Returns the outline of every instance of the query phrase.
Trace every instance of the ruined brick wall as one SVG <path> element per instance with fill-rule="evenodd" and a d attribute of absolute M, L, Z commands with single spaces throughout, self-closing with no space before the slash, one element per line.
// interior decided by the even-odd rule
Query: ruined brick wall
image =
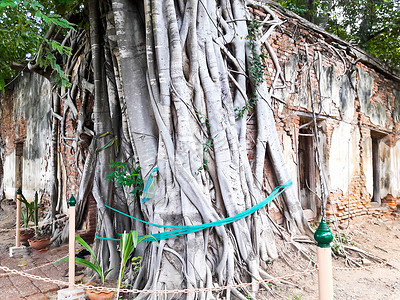
<path fill-rule="evenodd" d="M 45 195 L 49 183 L 48 169 L 49 165 L 47 155 L 49 151 L 50 141 L 50 125 L 51 105 L 50 86 L 47 80 L 38 76 L 27 74 L 19 79 L 12 92 L 7 91 L 6 96 L 1 99 L 1 120 L 0 124 L 2 147 L 3 183 L 3 190 L 6 198 L 13 198 L 17 188 L 22 187 L 24 195 L 29 199 L 33 199 L 35 192 Z M 22 157 L 22 168 L 16 168 L 16 157 Z M 16 153 L 17 144 L 21 153 Z"/>
<path fill-rule="evenodd" d="M 272 102 L 285 157 L 304 209 L 308 200 L 303 198 L 313 198 L 313 194 L 302 188 L 301 151 L 299 145 L 305 132 L 313 132 L 312 128 L 299 129 L 301 125 L 309 121 L 312 115 L 312 98 L 314 102 L 314 109 L 317 116 L 319 144 L 312 146 L 320 149 L 329 190 L 327 210 L 328 219 L 334 217 L 340 221 L 352 217 L 370 213 L 373 192 L 372 139 L 379 139 L 380 198 L 383 204 L 388 203 L 394 210 L 400 202 L 400 194 L 398 180 L 400 175 L 394 166 L 398 166 L 400 159 L 399 137 L 400 77 L 398 72 L 388 73 L 386 68 L 376 63 L 360 50 L 352 47 L 304 20 L 276 6 L 274 9 L 282 23 L 267 40 L 278 58 L 283 74 L 284 80 L 278 80 L 277 88 L 273 91 Z M 254 18 L 262 21 L 268 14 L 266 10 L 250 6 L 249 10 Z M 267 81 L 271 86 L 277 71 L 269 54 Z M 316 167 L 315 193 L 321 196 L 321 175 Z M 256 140 L 255 120 L 251 120 L 248 124 L 251 140 Z M 265 165 L 268 176 L 264 185 L 268 186 L 274 179 L 269 166 Z M 320 202 L 316 200 L 317 210 L 308 215 L 309 219 L 316 219 L 319 213 Z M 272 206 L 272 211 L 279 222 L 278 206 Z M 252 158 L 254 145 L 248 142 L 248 149 Z M 264 33 L 269 28 L 265 26 Z"/>
<path fill-rule="evenodd" d="M 46 212 L 50 207 L 50 197 L 51 183 L 50 172 L 51 164 L 50 160 L 51 154 L 51 129 L 52 97 L 50 83 L 44 78 L 36 74 L 25 74 L 16 80 L 13 87 L 8 89 L 1 101 L 0 111 L 1 115 L 0 130 L 2 174 L 0 173 L 5 198 L 13 199 L 17 188 L 21 187 L 24 195 L 28 200 L 32 200 L 36 191 L 39 193 L 41 204 Z M 81 174 L 77 167 L 75 157 L 77 155 L 73 149 L 77 123 L 77 119 L 69 109 L 65 109 L 65 97 L 61 101 L 61 114 L 65 116 L 64 121 L 60 123 L 58 135 L 59 137 L 57 153 L 58 167 L 58 185 L 61 204 L 57 209 L 60 213 L 67 213 L 67 202 L 71 195 L 77 196 Z M 91 200 L 85 210 L 85 220 L 82 226 L 82 231 L 89 235 L 95 233 L 96 213 L 96 204 L 91 196 Z M 16 165 L 17 159 L 16 146 L 19 142 L 22 147 L 22 165 L 21 178 L 17 179 Z M 78 147 L 83 151 L 78 155 L 86 155 L 88 144 L 82 144 Z M 81 98 L 78 94 L 76 105 L 79 109 Z M 81 171 L 83 166 L 79 165 Z M 91 113 L 89 104 L 89 114 Z"/>
<path fill-rule="evenodd" d="M 301 167 L 303 151 L 310 142 L 305 137 L 313 130 L 312 126 L 300 128 L 312 118 L 312 98 L 318 118 L 318 133 L 320 141 L 318 145 L 314 143 L 312 147 L 320 149 L 329 190 L 327 213 L 331 218 L 334 214 L 340 221 L 355 216 L 369 214 L 373 192 L 372 163 L 372 140 L 379 138 L 379 149 L 381 176 L 380 184 L 382 201 L 394 209 L 400 204 L 400 176 L 399 172 L 400 148 L 399 136 L 400 124 L 400 95 L 399 78 L 397 74 L 391 75 L 379 66 L 359 56 L 358 50 L 312 26 L 305 21 L 277 9 L 277 15 L 283 22 L 272 34 L 268 41 L 277 56 L 283 75 L 278 81 L 272 97 L 272 103 L 285 158 L 300 199 L 310 220 L 319 216 L 319 201 L 304 186 L 304 171 Z M 64 99 L 62 99 L 60 113 L 66 120 L 60 125 L 58 151 L 60 196 L 64 199 L 63 208 L 66 212 L 66 201 L 72 195 L 77 195 L 83 166 L 75 164 L 75 155 L 86 155 L 89 139 L 76 147 L 75 140 L 77 120 L 70 109 L 66 109 Z M 1 100 L 1 113 L 0 132 L 2 147 L 2 162 L 4 169 L 5 189 L 10 188 L 9 198 L 13 194 L 15 187 L 12 178 L 14 171 L 10 162 L 13 158 L 16 142 L 27 139 L 32 133 L 28 129 L 26 116 L 22 109 L 15 107 L 16 100 L 28 97 L 22 92 L 18 95 L 14 92 Z M 247 145 L 251 162 L 254 158 L 256 134 L 256 118 L 248 120 L 248 134 Z M 84 229 L 92 232 L 95 228 L 96 206 L 91 194 Z M 264 184 L 268 193 L 276 184 L 271 165 L 266 161 L 265 168 L 266 178 Z M 279 199 L 267 208 L 275 220 L 282 222 Z M 268 61 L 267 83 L 270 87 L 277 72 L 270 54 Z M 255 19 L 262 20 L 268 15 L 265 10 L 250 6 L 249 10 Z M 315 168 L 315 193 L 320 195 L 321 177 L 318 168 Z M 47 171 L 49 156 L 48 145 L 44 142 L 46 153 L 43 157 L 44 170 Z M 83 95 L 78 95 L 75 105 L 79 108 Z M 48 196 L 49 188 L 43 188 L 44 200 Z M 27 79 L 23 79 L 20 90 L 29 89 L 24 83 Z M 316 209 L 309 205 L 311 200 L 316 203 Z M 82 150 L 79 154 L 71 150 L 75 148 Z M 51 88 L 47 88 L 47 95 Z"/>
<path fill-rule="evenodd" d="M 80 136 L 81 140 L 77 146 L 76 143 L 76 138 L 78 122 L 77 115 L 76 117 L 70 108 L 66 109 L 66 99 L 61 99 L 61 106 L 60 110 L 65 119 L 60 125 L 59 131 L 62 137 L 58 145 L 60 155 L 59 160 L 59 166 L 62 179 L 61 188 L 62 186 L 62 198 L 69 199 L 72 195 L 77 198 L 80 183 L 84 166 L 82 164 L 82 158 L 87 156 L 88 149 L 90 142 L 90 136 Z M 97 209 L 96 202 L 91 194 L 88 195 L 89 200 L 84 212 L 85 217 L 82 225 L 80 229 L 80 235 L 84 237 L 93 238 L 96 229 Z M 76 107 L 77 111 L 80 111 L 83 95 L 79 93 L 74 104 Z M 87 105 L 86 114 L 91 115 L 93 108 L 93 97 L 88 100 L 89 105 Z M 92 129 L 92 124 L 86 124 L 84 125 Z"/>

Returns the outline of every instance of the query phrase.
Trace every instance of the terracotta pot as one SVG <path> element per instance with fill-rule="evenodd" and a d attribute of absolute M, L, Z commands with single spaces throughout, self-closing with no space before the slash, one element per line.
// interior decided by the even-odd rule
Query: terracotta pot
<path fill-rule="evenodd" d="M 86 287 L 86 293 L 89 299 L 92 300 L 108 300 L 112 299 L 113 295 L 114 295 L 114 291 L 101 291 L 93 289 Z"/>
<path fill-rule="evenodd" d="M 35 232 L 33 231 L 28 231 L 26 232 L 21 232 L 20 235 L 20 241 L 21 243 L 25 243 L 34 236 Z"/>
<path fill-rule="evenodd" d="M 50 244 L 50 237 L 45 238 L 36 240 L 35 239 L 33 240 L 29 239 L 28 241 L 31 248 L 38 250 L 45 248 Z"/>

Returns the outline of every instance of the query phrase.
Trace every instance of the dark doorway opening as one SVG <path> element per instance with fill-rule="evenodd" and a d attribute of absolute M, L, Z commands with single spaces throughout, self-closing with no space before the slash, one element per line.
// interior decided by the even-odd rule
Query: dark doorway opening
<path fill-rule="evenodd" d="M 379 146 L 381 139 L 387 134 L 377 131 L 371 130 L 372 150 L 372 159 L 373 181 L 373 191 L 372 202 L 374 202 L 380 205 L 381 203 L 381 191 L 380 187 L 381 177 L 381 167 Z"/>
<path fill-rule="evenodd" d="M 314 219 L 317 215 L 316 183 L 316 169 L 315 144 L 313 130 L 309 128 L 302 128 L 299 132 L 298 148 L 299 172 L 299 188 L 301 203 L 306 216 L 308 220 Z"/>
<path fill-rule="evenodd" d="M 21 188 L 22 190 L 23 166 L 23 150 L 24 142 L 22 141 L 17 141 L 19 142 L 15 142 L 15 189 Z"/>

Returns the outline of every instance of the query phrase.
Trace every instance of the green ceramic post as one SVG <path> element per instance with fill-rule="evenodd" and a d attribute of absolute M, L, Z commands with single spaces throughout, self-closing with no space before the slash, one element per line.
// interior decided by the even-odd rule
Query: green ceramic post
<path fill-rule="evenodd" d="M 314 234 L 314 237 L 318 244 L 317 246 L 322 248 L 326 248 L 330 247 L 330 243 L 331 243 L 333 239 L 333 235 L 326 222 L 324 218 L 325 217 L 323 217 L 317 229 Z"/>
<path fill-rule="evenodd" d="M 76 200 L 73 195 L 72 195 L 69 200 L 68 202 L 69 206 L 75 206 L 76 202 Z"/>

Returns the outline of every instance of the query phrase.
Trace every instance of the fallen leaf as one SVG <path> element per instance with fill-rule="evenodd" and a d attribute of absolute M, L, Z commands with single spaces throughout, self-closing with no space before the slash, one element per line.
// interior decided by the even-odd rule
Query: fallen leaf
<path fill-rule="evenodd" d="M 26 266 L 26 263 L 24 263 L 17 266 L 22 267 Z"/>

